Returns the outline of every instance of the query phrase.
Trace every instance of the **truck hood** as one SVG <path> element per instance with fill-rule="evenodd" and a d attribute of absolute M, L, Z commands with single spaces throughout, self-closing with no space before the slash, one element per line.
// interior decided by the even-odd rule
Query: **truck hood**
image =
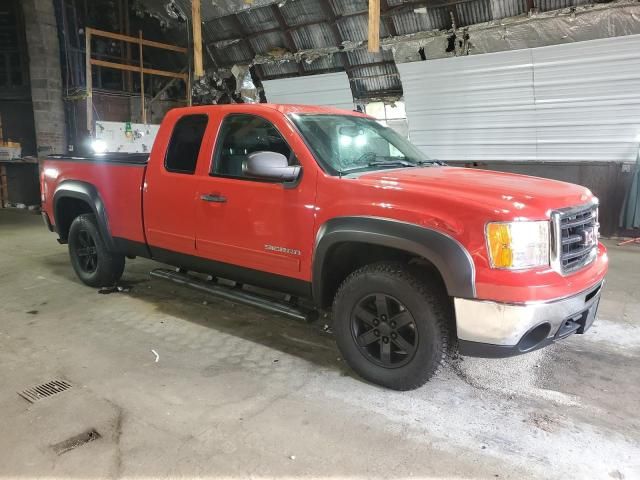
<path fill-rule="evenodd" d="M 371 172 L 359 176 L 359 180 L 378 188 L 385 188 L 426 195 L 446 196 L 456 203 L 463 203 L 477 207 L 484 207 L 507 216 L 529 216 L 548 217 L 549 210 L 585 204 L 594 197 L 587 188 L 574 184 L 530 176 L 469 168 L 445 167 L 408 168 Z"/>

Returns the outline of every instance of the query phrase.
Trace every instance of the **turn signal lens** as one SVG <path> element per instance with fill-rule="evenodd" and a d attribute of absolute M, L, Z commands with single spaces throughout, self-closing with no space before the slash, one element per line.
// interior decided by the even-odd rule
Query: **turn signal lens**
<path fill-rule="evenodd" d="M 536 221 L 532 222 L 522 221 L 523 222 L 499 223 L 491 223 L 487 225 L 486 234 L 489 257 L 493 268 L 521 269 L 549 265 L 549 221 Z"/>
<path fill-rule="evenodd" d="M 488 224 L 487 231 L 488 244 L 493 267 L 500 268 L 507 268 L 511 267 L 513 259 L 513 253 L 511 247 L 512 242 L 509 224 L 497 223 Z"/>

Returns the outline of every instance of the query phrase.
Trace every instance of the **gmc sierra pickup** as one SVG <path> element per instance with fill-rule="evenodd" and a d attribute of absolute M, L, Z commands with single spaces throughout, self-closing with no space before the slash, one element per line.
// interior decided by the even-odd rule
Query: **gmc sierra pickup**
<path fill-rule="evenodd" d="M 526 176 L 446 166 L 429 158 L 396 132 L 360 113 L 320 107 L 260 104 L 193 107 L 170 111 L 161 126 L 150 155 L 107 155 L 90 158 L 50 157 L 40 162 L 44 222 L 68 247 L 72 266 L 80 279 L 91 287 L 111 286 L 124 274 L 125 258 L 146 257 L 180 268 L 173 272 L 183 284 L 207 274 L 219 278 L 287 294 L 281 312 L 293 311 L 304 302 L 312 302 L 318 312 L 331 307 L 334 334 L 345 361 L 363 378 L 396 390 L 413 389 L 428 381 L 453 349 L 470 356 L 503 357 L 532 351 L 575 333 L 584 333 L 594 321 L 608 262 L 605 247 L 598 242 L 598 201 L 588 189 L 576 185 Z M 259 297 L 240 287 L 223 294 L 260 307 Z M 265 300 L 263 305 L 274 306 L 276 300 Z"/>

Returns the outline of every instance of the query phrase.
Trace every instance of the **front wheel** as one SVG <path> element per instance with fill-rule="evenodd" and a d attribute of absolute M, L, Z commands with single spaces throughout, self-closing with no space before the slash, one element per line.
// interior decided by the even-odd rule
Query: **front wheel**
<path fill-rule="evenodd" d="M 335 298 L 333 308 L 333 321 L 337 344 L 347 363 L 362 377 L 374 383 L 396 390 L 411 390 L 424 384 L 437 372 L 449 350 L 449 328 L 451 309 L 444 289 L 436 282 L 425 281 L 406 264 L 385 262 L 365 266 L 351 274 L 343 283 Z"/>
<path fill-rule="evenodd" d="M 99 231 L 95 217 L 91 214 L 84 214 L 75 218 L 71 225 L 68 237 L 68 245 L 71 263 L 77 275 L 82 282 L 91 287 L 98 287 L 113 286 L 121 277 L 124 271 L 125 259 L 123 255 L 109 251 Z"/>

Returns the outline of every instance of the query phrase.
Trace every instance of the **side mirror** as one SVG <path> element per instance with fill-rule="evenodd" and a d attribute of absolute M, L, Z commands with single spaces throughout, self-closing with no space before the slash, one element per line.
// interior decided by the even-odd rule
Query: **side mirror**
<path fill-rule="evenodd" d="M 299 176 L 301 171 L 301 166 L 289 166 L 287 158 L 280 153 L 267 151 L 260 151 L 249 154 L 243 165 L 243 173 L 247 176 L 257 178 L 288 182 L 296 180 Z"/>

